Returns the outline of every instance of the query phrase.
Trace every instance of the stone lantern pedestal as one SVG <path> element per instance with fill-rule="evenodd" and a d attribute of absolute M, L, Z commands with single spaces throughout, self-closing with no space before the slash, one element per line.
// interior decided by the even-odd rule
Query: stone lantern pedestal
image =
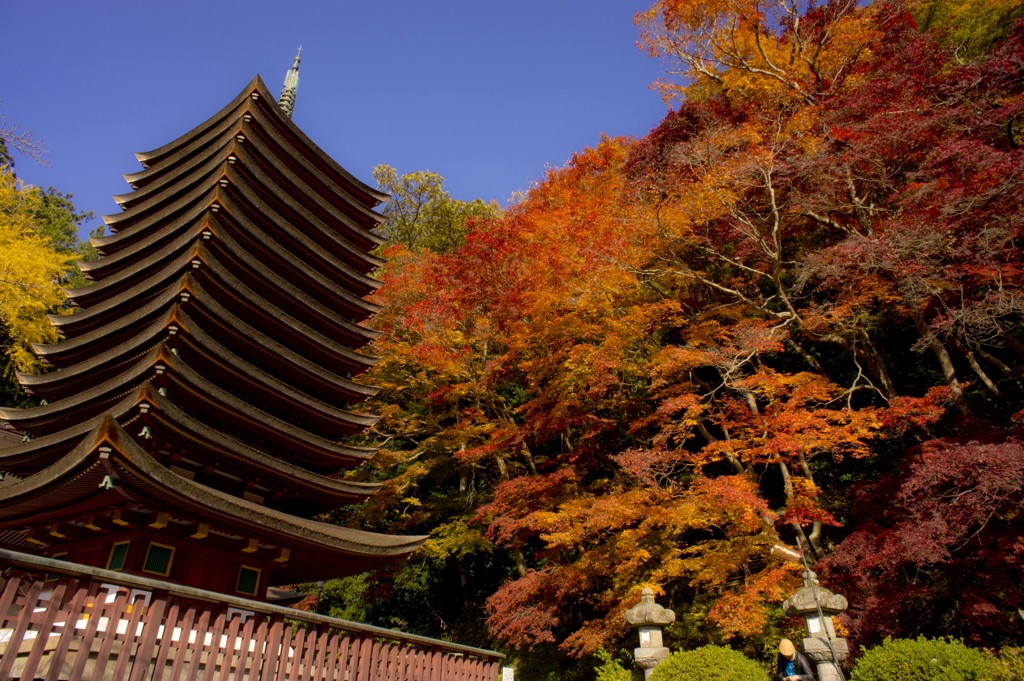
<path fill-rule="evenodd" d="M 818 585 L 815 573 L 809 569 L 804 572 L 804 586 L 783 603 L 783 610 L 788 615 L 799 615 L 804 617 L 808 635 L 803 641 L 803 653 L 816 664 L 818 681 L 842 681 L 844 677 L 838 666 L 848 657 L 848 645 L 845 638 L 837 638 L 832 617 L 845 611 L 848 606 L 847 599 Z"/>
<path fill-rule="evenodd" d="M 675 622 L 674 612 L 655 603 L 653 590 L 649 587 L 645 587 L 642 592 L 642 598 L 641 603 L 626 611 L 625 616 L 626 622 L 638 629 L 640 646 L 634 650 L 634 657 L 637 665 L 644 670 L 645 680 L 649 678 L 652 671 L 657 664 L 669 655 L 669 649 L 663 646 L 662 633 L 662 627 Z"/>

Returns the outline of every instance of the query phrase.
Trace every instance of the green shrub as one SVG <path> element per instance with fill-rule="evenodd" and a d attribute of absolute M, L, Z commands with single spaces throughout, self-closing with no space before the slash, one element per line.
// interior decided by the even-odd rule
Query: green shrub
<path fill-rule="evenodd" d="M 922 636 L 915 639 L 885 639 L 882 645 L 870 649 L 858 660 L 849 681 L 993 681 L 998 678 L 996 667 L 982 651 L 969 648 L 959 641 L 943 639 L 929 639 Z"/>
<path fill-rule="evenodd" d="M 594 654 L 601 663 L 595 669 L 596 677 L 596 681 L 633 681 L 633 677 L 630 671 L 617 662 L 605 649 L 600 649 Z"/>
<path fill-rule="evenodd" d="M 1024 681 L 1024 648 L 1020 647 L 1007 647 L 999 651 L 998 655 L 994 655 L 994 661 L 997 671 L 997 677 L 1001 681 Z"/>
<path fill-rule="evenodd" d="M 717 646 L 706 646 L 693 650 L 674 653 L 656 666 L 651 676 L 651 681 L 768 681 L 768 674 L 758 663 L 729 648 Z"/>

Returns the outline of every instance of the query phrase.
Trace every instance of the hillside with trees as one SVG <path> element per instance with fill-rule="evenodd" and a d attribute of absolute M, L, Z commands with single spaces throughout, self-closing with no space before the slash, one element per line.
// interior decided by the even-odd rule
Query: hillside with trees
<path fill-rule="evenodd" d="M 370 410 L 384 415 L 369 437 L 384 449 L 359 475 L 387 486 L 371 502 L 337 515 L 337 521 L 393 532 L 431 534 L 427 547 L 400 570 L 322 585 L 321 609 L 511 652 L 527 678 L 579 673 L 602 647 L 620 656 L 633 647 L 622 616 L 649 584 L 679 619 L 665 634 L 673 649 L 723 642 L 761 659 L 783 633 L 798 638 L 802 624 L 784 618 L 779 604 L 799 583 L 798 569 L 768 556 L 775 541 L 802 547 L 826 586 L 852 602 L 843 630 L 856 645 L 874 644 L 888 636 L 951 635 L 976 646 L 1021 645 L 1024 601 L 1024 500 L 1022 232 L 1024 225 L 1024 35 L 1019 5 L 998 0 L 800 4 L 734 0 L 660 0 L 636 19 L 642 46 L 666 65 L 658 87 L 671 110 L 644 139 L 604 138 L 546 176 L 504 211 L 467 204 L 455 211 L 440 185 L 406 185 L 392 205 L 374 354 L 382 359 L 368 380 L 382 387 Z M 400 202 L 449 219 L 409 224 Z M 378 175 L 394 189 L 402 178 L 390 168 Z"/>

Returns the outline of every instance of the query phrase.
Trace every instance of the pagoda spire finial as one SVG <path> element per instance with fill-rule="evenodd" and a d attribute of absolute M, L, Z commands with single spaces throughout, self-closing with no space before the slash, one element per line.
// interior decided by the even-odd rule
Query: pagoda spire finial
<path fill-rule="evenodd" d="M 278 102 L 280 106 L 286 115 L 291 118 L 293 113 L 296 99 L 299 80 L 298 72 L 301 59 L 301 45 L 300 45 L 292 66 L 287 72 L 285 78 L 283 87 Z"/>

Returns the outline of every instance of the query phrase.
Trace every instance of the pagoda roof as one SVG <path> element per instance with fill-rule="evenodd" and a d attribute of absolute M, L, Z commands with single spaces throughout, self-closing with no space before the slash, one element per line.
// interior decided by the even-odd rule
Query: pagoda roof
<path fill-rule="evenodd" d="M 103 254 L 111 254 L 136 244 L 144 232 L 162 227 L 161 215 L 179 212 L 183 204 L 201 200 L 205 189 L 231 182 L 244 182 L 259 189 L 263 200 L 278 203 L 278 210 L 288 210 L 290 221 L 303 226 L 302 232 L 307 233 L 321 247 L 331 252 L 333 256 L 362 272 L 379 267 L 384 261 L 368 252 L 383 240 L 368 232 L 341 215 L 319 194 L 309 194 L 309 188 L 299 180 L 289 181 L 287 175 L 269 165 L 275 161 L 262 159 L 252 145 L 243 145 L 230 138 L 227 148 L 190 173 L 178 178 L 177 182 L 119 214 L 105 216 L 105 223 L 115 233 L 92 240 Z"/>
<path fill-rule="evenodd" d="M 383 535 L 306 520 L 228 494 L 173 473 L 138 445 L 111 416 L 106 415 L 75 449 L 49 467 L 33 475 L 0 488 L 0 529 L 25 528 L 27 518 L 34 524 L 58 522 L 128 504 L 140 504 L 166 511 L 176 519 L 201 523 L 245 537 L 258 537 L 258 544 L 286 548 L 300 560 L 288 562 L 275 570 L 275 578 L 295 581 L 362 572 L 375 564 L 403 558 L 420 546 L 427 537 Z"/>
<path fill-rule="evenodd" d="M 125 212 L 106 216 L 108 227 L 119 232 L 122 224 L 129 224 L 141 214 L 153 210 L 210 175 L 225 163 L 252 166 L 273 177 L 269 182 L 279 193 L 298 196 L 325 221 L 336 227 L 338 234 L 364 252 L 384 242 L 384 238 L 370 231 L 367 226 L 374 228 L 383 217 L 371 209 L 350 199 L 338 202 L 338 186 L 320 181 L 321 177 L 309 172 L 296 172 L 285 163 L 291 159 L 286 149 L 278 145 L 259 128 L 254 128 L 240 117 L 234 125 L 224 125 L 219 135 L 200 148 L 199 152 L 177 164 L 169 164 L 165 172 L 142 188 L 114 197 Z M 260 120 L 264 114 L 256 112 L 256 120 Z M 354 209 L 358 214 L 357 219 L 350 216 Z"/>
<path fill-rule="evenodd" d="M 76 289 L 66 289 L 65 294 L 76 304 L 84 308 L 117 309 L 117 303 L 103 304 L 116 296 L 123 303 L 125 295 L 133 291 L 140 295 L 170 281 L 178 271 L 190 269 L 199 256 L 199 242 L 208 242 L 233 259 L 244 264 L 248 280 L 258 275 L 289 295 L 298 294 L 307 308 L 313 308 L 340 332 L 349 336 L 353 333 L 371 339 L 377 336 L 376 332 L 356 327 L 354 322 L 380 311 L 380 306 L 350 293 L 322 274 L 307 267 L 289 251 L 281 247 L 257 225 L 222 212 L 217 214 L 199 211 L 185 216 L 174 231 L 176 238 L 159 249 L 146 247 L 147 256 L 130 264 L 121 261 L 117 270 L 105 271 L 97 267 L 88 269 L 87 273 L 102 272 L 103 278 L 94 284 Z M 339 309 L 335 310 L 303 292 L 302 286 L 307 286 Z M 55 318 L 58 324 L 75 326 L 76 322 L 67 316 Z M 156 242 L 164 241 L 165 232 L 159 232 L 146 239 Z M 99 260 L 119 259 L 120 254 Z M 237 240 L 243 238 L 248 242 L 245 246 Z"/>
<path fill-rule="evenodd" d="M 364 500 L 380 488 L 380 484 L 355 482 L 319 474 L 241 442 L 222 433 L 183 411 L 148 381 L 133 390 L 119 402 L 105 412 L 115 419 L 124 428 L 142 423 L 151 423 L 163 440 L 168 432 L 195 450 L 207 453 L 200 463 L 228 471 L 245 472 L 247 478 L 271 479 L 279 495 L 289 488 L 291 496 L 308 501 L 323 511 Z M 104 415 L 99 415 L 68 428 L 45 436 L 0 447 L 0 470 L 23 477 L 37 472 L 55 463 L 72 450 L 98 425 Z M 140 405 L 146 405 L 144 412 L 140 411 Z"/>
<path fill-rule="evenodd" d="M 198 258 L 214 265 L 196 271 L 190 268 L 179 275 L 175 286 L 167 289 L 140 307 L 82 334 L 54 344 L 37 344 L 32 347 L 41 360 L 54 365 L 67 367 L 101 353 L 148 329 L 147 323 L 163 315 L 166 325 L 174 322 L 166 311 L 184 305 L 203 307 L 211 315 L 222 317 L 216 321 L 217 327 L 233 335 L 241 334 L 247 337 L 239 342 L 265 341 L 283 347 L 283 341 L 302 350 L 303 363 L 310 364 L 309 356 L 324 358 L 330 364 L 321 368 L 331 372 L 360 373 L 378 361 L 358 353 L 313 329 L 267 303 L 270 310 L 254 307 L 253 302 L 245 299 L 244 294 L 259 297 L 221 267 L 210 254 L 199 249 Z M 375 393 L 373 389 L 348 381 L 350 390 L 368 397 Z M 243 306 L 251 319 L 243 319 L 226 305 L 234 300 L 234 307 Z M 270 330 L 274 335 L 260 331 L 250 321 Z M 227 279 L 231 284 L 217 283 L 220 278 Z M 200 280 L 205 280 L 212 288 L 207 288 Z M 231 292 L 232 284 L 241 290 Z M 232 299 L 223 302 L 217 296 Z"/>
<path fill-rule="evenodd" d="M 18 375 L 24 387 L 34 394 L 61 396 L 73 390 L 81 391 L 97 384 L 89 376 L 108 378 L 127 363 L 134 361 L 171 335 L 181 339 L 174 342 L 187 344 L 189 337 L 195 338 L 197 344 L 208 345 L 207 352 L 214 348 L 223 349 L 225 345 L 209 343 L 215 336 L 229 333 L 233 341 L 231 351 L 218 355 L 220 362 L 230 363 L 242 360 L 250 364 L 258 364 L 270 375 L 303 393 L 346 402 L 359 402 L 376 393 L 376 388 L 360 384 L 338 375 L 263 334 L 211 300 L 202 301 L 200 285 L 187 281 L 181 285 L 199 294 L 188 303 L 173 302 L 164 314 L 134 335 L 113 347 L 96 347 L 92 353 L 79 348 L 82 355 L 61 370 L 35 375 Z M 205 330 L 208 326 L 218 330 L 213 335 Z M 213 308 L 205 313 L 204 308 Z"/>
<path fill-rule="evenodd" d="M 148 169 L 154 169 L 158 165 L 173 165 L 175 155 L 203 145 L 203 136 L 208 134 L 226 119 L 231 119 L 234 111 L 250 101 L 266 104 L 261 110 L 275 113 L 274 119 L 282 133 L 292 140 L 291 146 L 302 153 L 298 157 L 313 164 L 340 187 L 346 187 L 362 204 L 375 205 L 387 199 L 386 194 L 365 184 L 349 173 L 302 132 L 300 128 L 280 110 L 274 98 L 260 77 L 256 75 L 237 97 L 204 122 L 178 138 L 156 149 L 146 152 L 136 153 L 136 158 Z M 144 181 L 145 177 L 132 176 L 128 181 L 138 183 Z"/>
<path fill-rule="evenodd" d="M 301 228 L 279 210 L 281 206 L 268 203 L 269 195 L 260 196 L 250 178 L 238 167 L 225 161 L 215 183 L 196 185 L 188 192 L 170 201 L 159 211 L 152 211 L 140 216 L 130 225 L 112 235 L 90 238 L 90 243 L 104 256 L 110 256 L 127 249 L 131 254 L 123 256 L 127 260 L 144 257 L 147 252 L 143 245 L 151 247 L 161 244 L 180 229 L 183 221 L 190 221 L 206 210 L 216 212 L 225 207 L 221 197 L 232 197 L 232 208 L 247 215 L 248 221 L 262 232 L 272 231 L 277 237 L 278 246 L 292 251 L 311 267 L 327 277 L 348 282 L 356 292 L 364 294 L 378 289 L 381 283 L 364 273 L 382 264 L 380 260 L 342 243 L 319 221 L 308 222 L 305 218 L 313 217 L 303 208 L 299 212 L 304 212 Z M 338 247 L 328 251 L 323 244 L 328 242 Z M 345 252 L 349 261 L 339 257 L 335 252 Z M 320 242 L 309 234 L 314 232 L 320 235 Z M 359 265 L 358 269 L 352 266 L 353 261 Z"/>
<path fill-rule="evenodd" d="M 154 377 L 174 373 L 183 380 L 192 377 L 196 382 L 193 387 L 216 386 L 217 394 L 245 394 L 250 405 L 247 413 L 260 408 L 250 402 L 254 397 L 262 403 L 273 404 L 280 412 L 289 415 L 289 426 L 329 439 L 361 431 L 376 422 L 377 417 L 337 408 L 309 396 L 236 356 L 205 334 L 189 354 L 202 365 L 204 372 L 198 372 L 163 342 L 106 380 L 87 389 L 83 388 L 66 398 L 47 404 L 25 409 L 0 407 L 0 417 L 24 432 L 37 434 L 63 429 L 66 424 L 87 420 L 100 413 L 123 396 Z M 216 382 L 208 379 L 209 374 L 226 377 L 226 381 Z M 365 459 L 365 451 L 360 448 L 354 458 Z M 230 384 L 234 390 L 225 390 L 220 383 Z"/>
<path fill-rule="evenodd" d="M 191 276 L 215 286 L 210 292 L 221 290 L 221 302 L 237 301 L 231 306 L 238 312 L 239 304 L 251 316 L 262 318 L 276 326 L 284 325 L 335 353 L 346 362 L 356 366 L 371 366 L 375 361 L 353 351 L 377 337 L 379 332 L 367 329 L 334 313 L 275 273 L 254 271 L 260 265 L 228 236 L 223 244 L 219 233 L 214 239 L 209 227 L 201 227 L 189 239 L 181 238 L 184 248 L 164 249 L 172 258 L 165 265 L 159 259 L 149 259 L 112 277 L 110 287 L 116 282 L 121 291 L 78 314 L 52 316 L 51 320 L 69 341 L 91 333 L 106 333 L 116 314 L 124 317 L 122 324 L 129 324 L 159 299 L 168 303 L 179 295 L 184 277 Z M 148 277 L 131 286 L 135 269 L 151 272 Z M 218 257 L 215 252 L 225 254 L 226 258 Z M 260 287 L 258 292 L 249 285 Z"/>

